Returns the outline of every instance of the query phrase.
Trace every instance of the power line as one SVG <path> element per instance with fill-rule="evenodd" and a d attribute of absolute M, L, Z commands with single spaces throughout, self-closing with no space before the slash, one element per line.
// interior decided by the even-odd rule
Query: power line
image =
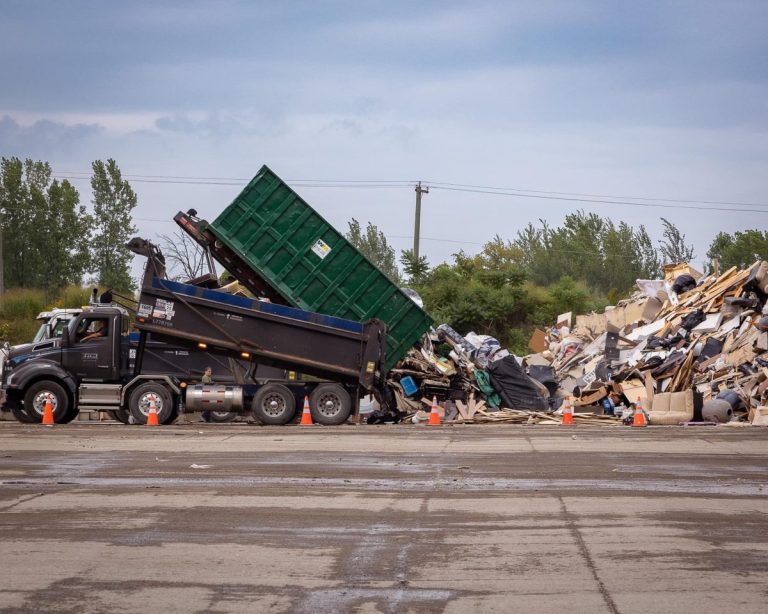
<path fill-rule="evenodd" d="M 430 182 L 424 181 L 425 184 L 436 186 L 440 186 L 483 189 L 486 190 L 496 190 L 504 192 L 528 192 L 538 194 L 556 195 L 582 197 L 591 197 L 603 199 L 615 199 L 632 200 L 653 201 L 677 203 L 689 203 L 742 206 L 768 207 L 768 203 L 751 203 L 728 201 L 718 201 L 698 200 L 632 196 L 624 196 L 588 193 L 578 193 L 536 190 L 521 188 L 504 188 L 478 185 L 468 184 L 462 184 L 443 182 Z"/>
<path fill-rule="evenodd" d="M 625 196 L 590 193 L 578 193 L 502 187 L 422 180 L 422 184 L 447 189 L 452 188 L 458 191 L 469 191 L 476 190 L 480 193 L 506 194 L 527 197 L 542 195 L 585 198 L 582 202 L 607 202 L 613 205 L 616 199 L 621 199 L 619 204 L 624 204 L 624 200 L 633 201 L 651 201 L 671 203 L 719 205 L 768 208 L 768 203 L 751 203 L 735 201 L 723 201 L 684 199 L 676 199 L 665 197 Z M 376 179 L 368 180 L 312 179 L 301 178 L 285 180 L 300 187 L 330 187 L 334 188 L 358 186 L 374 188 L 389 187 L 403 187 L 412 188 L 419 180 L 386 180 Z M 250 182 L 252 178 L 158 175 L 124 174 L 123 177 L 137 181 L 201 185 L 240 185 Z M 82 179 L 90 176 L 91 172 L 81 171 L 61 171 L 53 174 L 58 178 Z M 592 198 L 602 199 L 596 201 Z M 81 175 L 86 177 L 75 177 Z"/>
<path fill-rule="evenodd" d="M 438 186 L 430 184 L 434 189 L 441 190 L 515 197 L 548 200 L 575 202 L 598 204 L 610 204 L 641 207 L 677 209 L 689 209 L 703 211 L 726 211 L 735 212 L 768 213 L 768 209 L 750 209 L 730 207 L 699 207 L 691 205 L 678 204 L 680 205 L 653 203 L 642 203 L 626 201 L 589 199 L 576 197 L 554 196 L 550 196 L 539 194 L 522 194 L 513 192 Z M 764 205 L 753 205 L 768 207 L 768 204 Z"/>
<path fill-rule="evenodd" d="M 512 197 L 571 202 L 578 202 L 588 204 L 608 204 L 650 208 L 673 209 L 685 209 L 701 211 L 714 211 L 764 213 L 768 213 L 768 209 L 752 209 L 737 207 L 711 207 L 669 203 L 679 201 L 669 201 L 665 204 L 650 202 L 641 203 L 629 201 L 560 196 L 540 194 L 528 194 L 491 188 L 487 189 L 453 187 L 431 183 L 430 187 L 439 190 Z M 395 184 L 355 183 L 356 184 L 310 183 L 301 184 L 294 180 L 290 182 L 296 187 L 313 188 L 356 189 L 391 189 L 412 188 L 412 183 Z M 136 183 L 177 184 L 182 185 L 208 185 L 241 186 L 240 182 L 190 180 L 152 179 L 145 179 L 133 178 L 129 180 Z M 85 180 L 87 177 L 78 177 L 53 174 L 55 178 Z M 759 207 L 768 207 L 768 204 L 763 205 L 746 203 L 742 206 Z M 127 179 L 132 176 L 124 175 Z"/>

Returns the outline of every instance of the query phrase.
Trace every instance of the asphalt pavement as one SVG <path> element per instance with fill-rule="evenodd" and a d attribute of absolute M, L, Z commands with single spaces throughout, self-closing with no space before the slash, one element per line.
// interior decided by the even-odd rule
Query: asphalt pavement
<path fill-rule="evenodd" d="M 419 426 L 263 427 L 245 424 L 143 427 L 94 422 L 51 427 L 0 421 L 0 612 L 510 612 L 709 613 L 765 612 L 768 589 L 768 429 L 720 427 L 565 427 L 489 425 Z"/>

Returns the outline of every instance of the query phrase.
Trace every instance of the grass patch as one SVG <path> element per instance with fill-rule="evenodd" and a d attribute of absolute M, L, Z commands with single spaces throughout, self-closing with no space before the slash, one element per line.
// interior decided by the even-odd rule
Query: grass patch
<path fill-rule="evenodd" d="M 13 288 L 0 295 L 0 342 L 8 342 L 12 345 L 31 341 L 41 324 L 35 319 L 40 312 L 49 310 L 53 308 L 75 308 L 87 305 L 91 292 L 90 288 L 85 288 L 77 286 L 69 286 L 57 291 L 51 300 L 49 292 L 43 289 Z"/>

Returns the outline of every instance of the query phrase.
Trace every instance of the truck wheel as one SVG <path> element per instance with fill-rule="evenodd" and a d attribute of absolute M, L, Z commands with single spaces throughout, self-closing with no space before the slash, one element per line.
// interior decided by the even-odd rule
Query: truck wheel
<path fill-rule="evenodd" d="M 252 402 L 251 408 L 254 415 L 261 423 L 268 425 L 282 425 L 287 423 L 294 415 L 296 411 L 296 400 L 291 391 L 285 386 L 278 384 L 268 384 L 261 387 L 257 392 Z"/>
<path fill-rule="evenodd" d="M 30 424 L 35 423 L 34 419 L 26 413 L 24 409 L 20 407 L 13 407 L 12 412 L 15 418 L 21 423 Z"/>
<path fill-rule="evenodd" d="M 78 417 L 79 413 L 79 407 L 74 402 L 68 410 L 64 417 L 62 418 L 61 423 L 70 423 Z"/>
<path fill-rule="evenodd" d="M 226 423 L 234 421 L 238 414 L 236 412 L 214 411 L 210 411 L 210 422 L 217 423 Z"/>
<path fill-rule="evenodd" d="M 45 403 L 48 398 L 51 402 L 53 407 L 54 422 L 58 423 L 63 423 L 67 421 L 66 418 L 69 411 L 69 399 L 64 389 L 61 385 L 53 381 L 43 380 L 34 383 L 27 390 L 24 396 L 24 411 L 32 418 L 33 422 L 38 423 L 42 422 Z"/>
<path fill-rule="evenodd" d="M 349 394 L 344 387 L 338 384 L 321 384 L 314 389 L 310 395 L 310 410 L 315 421 L 323 425 L 338 425 L 344 423 L 348 418 L 351 412 L 351 399 Z"/>
<path fill-rule="evenodd" d="M 154 401 L 159 424 L 164 424 L 172 414 L 173 408 L 173 403 L 171 395 L 167 388 L 162 384 L 155 382 L 146 382 L 136 387 L 131 393 L 129 399 L 129 411 L 136 424 L 146 424 L 149 413 L 150 402 Z"/>
<path fill-rule="evenodd" d="M 179 415 L 178 407 L 176 399 L 172 398 L 172 409 L 168 417 L 165 421 L 159 422 L 164 425 L 168 425 L 175 422 Z"/>
<path fill-rule="evenodd" d="M 107 412 L 110 417 L 114 420 L 118 421 L 124 424 L 129 424 L 129 414 L 128 410 L 122 409 L 117 410 L 108 410 Z"/>

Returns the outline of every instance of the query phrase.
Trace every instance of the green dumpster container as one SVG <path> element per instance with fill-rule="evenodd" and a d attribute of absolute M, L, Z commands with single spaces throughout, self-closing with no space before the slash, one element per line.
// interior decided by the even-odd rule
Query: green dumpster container
<path fill-rule="evenodd" d="M 388 328 L 386 369 L 390 369 L 433 323 L 431 318 L 274 173 L 265 165 L 240 194 L 208 227 L 215 237 L 241 256 L 250 267 L 292 305 L 307 310 L 362 322 L 375 317 L 385 322 Z"/>

